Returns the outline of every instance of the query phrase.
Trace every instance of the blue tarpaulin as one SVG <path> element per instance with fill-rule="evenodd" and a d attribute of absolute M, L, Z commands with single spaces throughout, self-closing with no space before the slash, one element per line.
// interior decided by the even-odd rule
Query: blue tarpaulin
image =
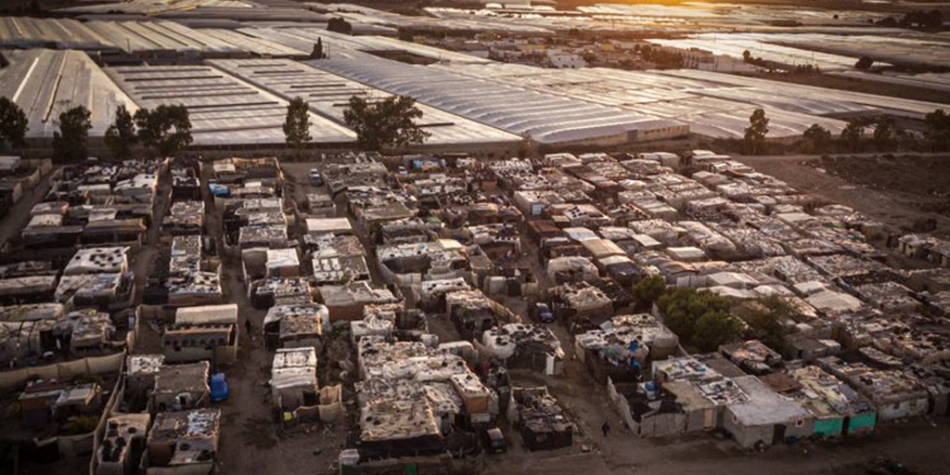
<path fill-rule="evenodd" d="M 226 197 L 230 195 L 230 191 L 228 187 L 224 185 L 218 184 L 209 184 L 209 191 L 213 196 L 217 196 Z"/>

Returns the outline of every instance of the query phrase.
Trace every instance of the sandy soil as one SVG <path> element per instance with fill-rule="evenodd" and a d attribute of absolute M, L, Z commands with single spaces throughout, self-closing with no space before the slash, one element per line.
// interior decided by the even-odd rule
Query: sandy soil
<path fill-rule="evenodd" d="M 227 373 L 231 394 L 229 400 L 220 406 L 222 411 L 222 429 L 221 450 L 218 457 L 220 474 L 253 474 L 264 473 L 285 474 L 308 473 L 333 473 L 337 456 L 345 441 L 342 425 L 337 427 L 303 426 L 285 430 L 281 427 L 267 385 L 273 353 L 265 349 L 259 334 L 266 312 L 254 308 L 248 299 L 239 258 L 223 258 L 222 263 L 226 301 L 239 304 L 241 320 L 250 319 L 253 328 L 252 335 L 245 333 L 242 323 L 238 363 L 231 367 L 221 368 Z M 222 236 L 222 224 L 219 216 L 209 212 L 206 223 L 207 232 L 216 236 Z M 295 186 L 288 186 L 286 192 L 294 195 Z M 212 209 L 208 196 L 206 203 L 208 210 Z"/>
<path fill-rule="evenodd" d="M 776 177 L 803 191 L 823 197 L 833 202 L 850 206 L 863 213 L 897 229 L 911 229 L 916 220 L 933 218 L 937 221 L 937 235 L 950 235 L 950 215 L 946 212 L 947 206 L 950 178 L 950 159 L 941 156 L 925 155 L 919 159 L 883 159 L 874 154 L 852 155 L 848 158 L 823 159 L 817 156 L 800 155 L 788 156 L 744 156 L 736 158 L 762 172 Z M 944 193 L 938 197 L 934 192 Z"/>
<path fill-rule="evenodd" d="M 942 155 L 898 155 L 887 154 L 873 157 L 853 156 L 844 156 L 822 157 L 821 167 L 834 175 L 879 192 L 893 193 L 896 201 L 905 201 L 924 212 L 929 212 L 944 216 L 950 216 L 950 156 Z"/>

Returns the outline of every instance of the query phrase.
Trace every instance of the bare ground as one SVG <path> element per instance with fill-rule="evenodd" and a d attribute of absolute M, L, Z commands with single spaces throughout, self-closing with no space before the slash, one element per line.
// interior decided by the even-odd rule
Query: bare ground
<path fill-rule="evenodd" d="M 930 212 L 950 217 L 950 156 L 938 155 L 901 155 L 885 154 L 871 157 L 855 156 L 844 156 L 822 157 L 821 167 L 836 176 L 877 191 L 897 193 L 896 200 L 911 199 L 910 203 L 924 212 Z"/>
<path fill-rule="evenodd" d="M 343 423 L 335 426 L 307 425 L 284 429 L 281 425 L 267 385 L 274 352 L 266 350 L 259 334 L 266 312 L 253 307 L 247 297 L 245 284 L 240 277 L 242 273 L 240 258 L 222 258 L 224 288 L 227 301 L 240 305 L 240 320 L 250 319 L 253 329 L 251 335 L 246 334 L 242 325 L 238 362 L 231 367 L 222 368 L 227 374 L 231 393 L 228 401 L 221 405 L 222 415 L 222 435 L 218 467 L 221 474 L 257 474 L 261 473 L 290 474 L 306 473 L 325 474 L 335 473 L 336 458 L 346 442 Z M 305 200 L 306 173 L 301 176 L 302 182 L 287 186 L 285 191 L 296 198 Z M 207 230 L 211 235 L 222 236 L 222 225 L 219 215 L 208 213 Z M 304 193 L 294 193 L 302 187 Z M 214 209 L 208 201 L 208 210 Z"/>
<path fill-rule="evenodd" d="M 936 220 L 937 226 L 936 235 L 950 235 L 950 215 L 946 212 L 950 179 L 950 158 L 937 155 L 922 155 L 918 158 L 896 157 L 892 159 L 882 158 L 874 154 L 824 159 L 813 155 L 775 156 L 742 156 L 736 158 L 759 171 L 776 177 L 801 190 L 825 198 L 829 201 L 850 206 L 867 215 L 897 229 L 910 229 L 915 221 L 932 218 Z"/>
<path fill-rule="evenodd" d="M 894 97 L 940 103 L 950 103 L 950 93 L 926 88 L 886 83 L 824 74 L 786 73 L 777 72 L 772 73 L 740 74 L 747 76 L 776 81 L 833 89 Z"/>

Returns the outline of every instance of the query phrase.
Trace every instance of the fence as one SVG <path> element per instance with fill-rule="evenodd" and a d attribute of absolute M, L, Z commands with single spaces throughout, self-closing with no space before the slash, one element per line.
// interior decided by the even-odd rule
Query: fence
<path fill-rule="evenodd" d="M 67 362 L 57 363 L 44 366 L 28 367 L 0 373 L 0 390 L 13 390 L 24 387 L 26 382 L 32 378 L 53 379 L 69 379 L 79 375 L 88 374 L 104 374 L 118 372 L 121 368 L 126 354 L 124 351 L 112 355 L 84 358 Z"/>

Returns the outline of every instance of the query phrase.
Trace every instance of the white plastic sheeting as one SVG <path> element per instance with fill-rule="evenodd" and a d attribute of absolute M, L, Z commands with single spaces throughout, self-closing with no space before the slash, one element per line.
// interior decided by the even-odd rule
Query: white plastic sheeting
<path fill-rule="evenodd" d="M 91 113 L 91 122 L 93 127 L 90 131 L 90 137 L 102 136 L 113 121 L 116 107 L 122 103 L 133 113 L 138 109 L 128 96 L 83 52 L 32 49 L 24 51 L 7 51 L 3 53 L 11 64 L 0 70 L 0 96 L 10 98 L 20 106 L 27 115 L 29 129 L 26 137 L 43 137 L 50 138 L 58 127 L 57 123 L 59 114 L 79 105 L 85 106 Z"/>
<path fill-rule="evenodd" d="M 72 19 L 60 18 L 54 18 L 46 19 L 8 16 L 10 17 L 0 17 L 0 46 L 5 46 L 22 48 L 54 46 L 58 48 L 94 49 L 115 48 L 114 44 L 94 31 L 84 24 Z"/>
<path fill-rule="evenodd" d="M 298 96 L 307 100 L 310 110 L 341 125 L 345 125 L 343 114 L 350 97 L 358 96 L 368 100 L 389 97 L 389 93 L 303 64 L 285 60 L 261 59 L 212 60 L 210 64 L 281 97 L 288 100 Z M 424 116 L 416 122 L 431 135 L 425 143 L 436 145 L 461 144 L 520 143 L 521 137 L 424 105 L 419 105 Z"/>
<path fill-rule="evenodd" d="M 139 105 L 150 109 L 160 105 L 185 105 L 189 111 L 195 145 L 272 144 L 285 144 L 285 137 L 282 128 L 286 115 L 286 102 L 276 96 L 248 84 L 209 66 L 196 65 L 192 66 L 133 66 L 108 68 L 107 72 Z M 310 119 L 310 134 L 314 143 L 345 143 L 355 140 L 355 134 L 346 128 L 312 113 Z"/>
<path fill-rule="evenodd" d="M 177 23 L 164 21 L 97 21 L 89 21 L 86 25 L 97 34 L 107 39 L 113 44 L 128 53 L 138 52 L 167 51 L 179 53 L 239 53 L 243 50 L 221 39 Z"/>
<path fill-rule="evenodd" d="M 546 144 L 578 142 L 614 137 L 625 142 L 627 134 L 678 125 L 678 123 L 640 114 L 631 110 L 612 108 L 572 98 L 530 90 L 491 80 L 458 74 L 453 70 L 460 65 L 440 67 L 410 65 L 386 60 L 362 53 L 352 52 L 348 58 L 334 58 L 309 62 L 312 66 L 397 94 L 413 97 L 422 103 Z M 472 67 L 483 69 L 495 66 L 478 65 Z"/>

